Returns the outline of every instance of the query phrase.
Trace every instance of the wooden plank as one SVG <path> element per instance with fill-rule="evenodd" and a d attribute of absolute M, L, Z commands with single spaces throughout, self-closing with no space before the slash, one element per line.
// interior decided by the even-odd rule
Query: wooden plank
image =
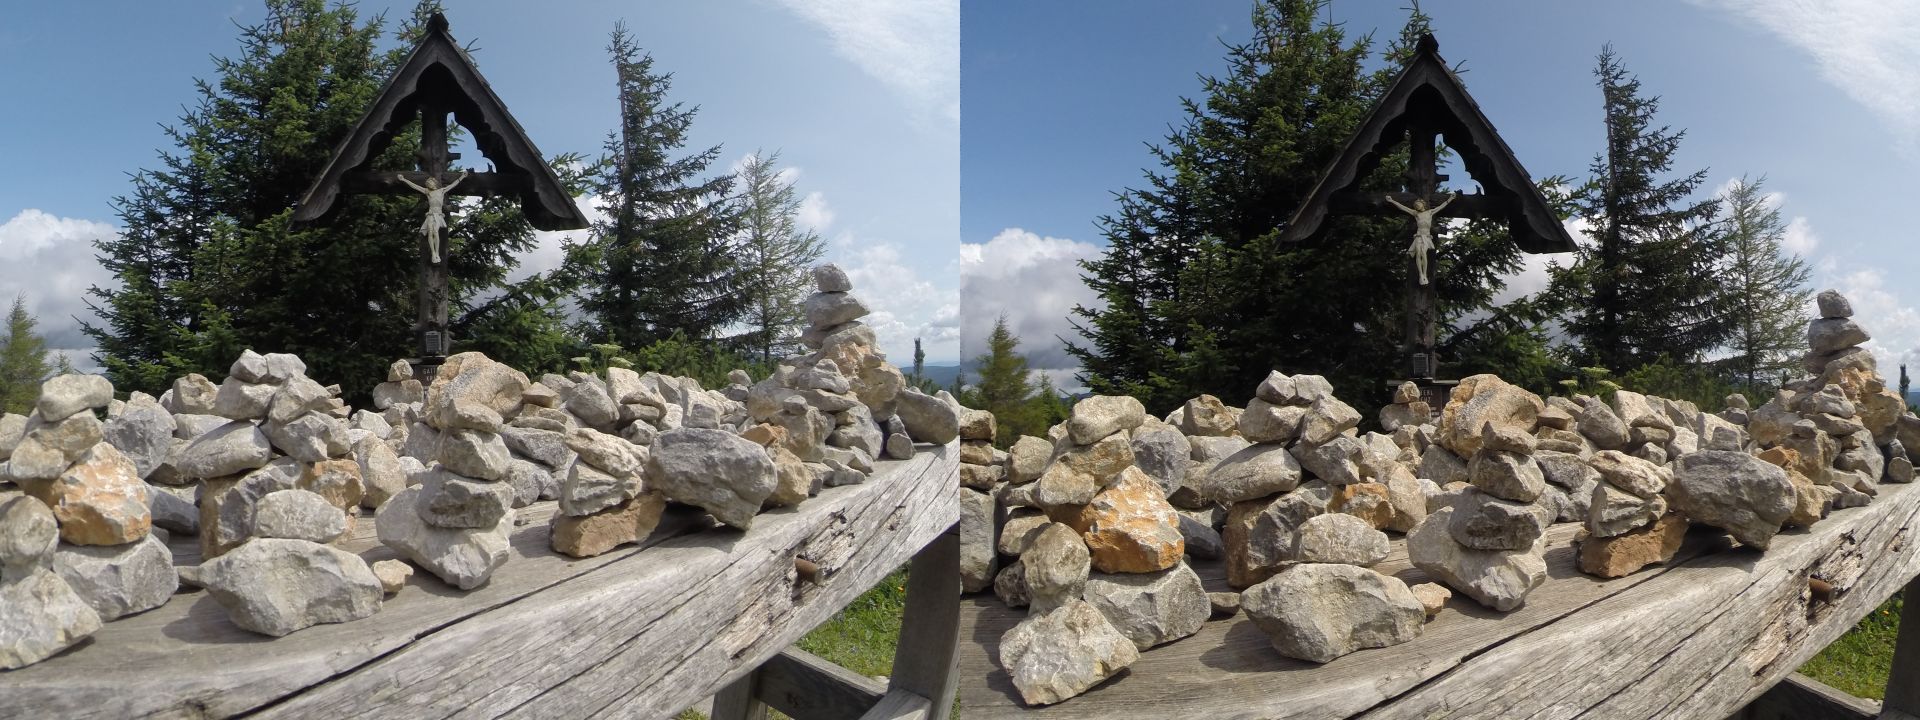
<path fill-rule="evenodd" d="M 817 587 L 793 588 L 803 613 L 782 614 L 778 646 L 694 627 L 692 639 L 724 641 L 739 653 L 672 677 L 680 687 L 658 706 L 667 715 L 715 692 L 806 630 L 793 625 L 830 615 L 852 597 L 840 589 L 857 583 L 863 589 L 938 532 L 929 516 L 945 512 L 945 525 L 954 522 L 957 448 L 923 446 L 914 460 L 884 463 L 866 484 L 828 489 L 799 507 L 762 514 L 750 534 L 715 528 L 703 513 L 673 507 L 647 542 L 583 560 L 552 552 L 547 541 L 552 502 L 517 511 L 511 558 L 481 589 L 459 592 L 422 571 L 374 617 L 351 623 L 315 626 L 277 640 L 238 629 L 206 592 L 189 591 L 156 610 L 109 623 L 83 644 L 46 662 L 0 674 L 0 717 L 223 717 L 259 709 L 319 685 L 324 697 L 355 693 L 373 697 L 425 695 L 415 683 L 459 685 L 446 691 L 461 698 L 514 685 L 523 693 L 546 688 L 523 674 L 528 670 L 574 668 L 578 662 L 549 661 L 549 653 L 581 653 L 577 646 L 616 642 L 597 618 L 615 615 L 656 617 L 674 610 L 710 616 L 695 625 L 709 625 L 744 616 L 724 608 L 767 587 L 724 572 L 731 561 L 756 566 L 777 560 L 791 573 L 793 552 L 810 553 L 826 568 L 846 568 Z M 363 517 L 341 546 L 372 561 L 395 556 L 373 539 L 373 522 Z M 495 675 L 464 674 L 475 661 L 509 666 Z M 382 707 L 368 715 L 390 717 L 430 714 L 428 709 L 404 712 Z M 541 627 L 547 638 L 498 628 L 515 624 Z M 174 540 L 175 556 L 190 560 L 191 537 Z M 619 651 L 666 657 L 643 643 Z M 480 700 L 430 708 L 445 715 Z M 299 716 L 298 706 L 283 705 L 265 710 Z M 436 669 L 424 657 L 455 657 Z M 884 564 L 871 570 L 854 564 L 871 558 Z M 763 594 L 752 605 L 780 606 Z M 570 608 L 588 607 L 578 618 L 569 617 Z M 498 657 L 460 657 L 469 651 Z"/>
<path fill-rule="evenodd" d="M 750 533 L 713 531 L 672 538 L 649 549 L 422 638 L 262 712 L 264 717 L 402 716 L 412 718 L 467 717 L 595 717 L 611 713 L 647 717 L 672 714 L 743 676 L 844 607 L 957 520 L 957 444 L 922 448 L 915 458 L 865 484 L 834 489 L 795 508 L 760 514 Z M 795 557 L 807 558 L 822 569 L 815 583 L 796 583 Z"/>
<path fill-rule="evenodd" d="M 1348 717 L 1372 711 L 1368 717 L 1559 717 L 1589 713 L 1597 717 L 1726 717 L 1766 690 L 1920 571 L 1920 543 L 1911 542 L 1920 525 L 1920 491 L 1909 485 L 1886 485 L 1872 506 L 1840 511 L 1812 529 L 1784 532 L 1766 554 L 1737 548 L 1712 528 L 1694 528 L 1674 563 L 1608 581 L 1578 573 L 1569 541 L 1578 527 L 1558 524 L 1548 532 L 1548 581 L 1512 613 L 1495 613 L 1457 595 L 1417 640 L 1396 647 L 1357 652 L 1320 666 L 1282 657 L 1244 616 L 1208 624 L 1197 635 L 1147 651 L 1128 671 L 1079 697 L 1051 706 L 1024 709 L 996 658 L 999 638 L 1026 615 L 986 595 L 968 598 L 962 609 L 961 702 L 968 717 L 1125 717 L 1156 709 L 1197 717 Z M 1378 569 L 1413 584 L 1427 578 L 1408 566 L 1401 540 L 1394 540 L 1394 554 Z M 1809 574 L 1834 584 L 1834 601 L 1807 606 Z M 1218 562 L 1197 565 L 1209 590 L 1226 590 Z"/>
<path fill-rule="evenodd" d="M 1723 718 L 1741 709 L 1825 647 L 1920 572 L 1920 487 L 1886 484 L 1871 506 L 1840 511 L 1813 528 L 1781 534 L 1765 553 L 1744 549 L 1702 556 L 1601 601 L 1565 622 L 1503 642 L 1439 679 L 1397 698 L 1368 717 L 1428 717 L 1462 708 L 1504 717 Z M 1831 602 L 1813 599 L 1808 578 L 1819 578 L 1836 588 Z"/>
<path fill-rule="evenodd" d="M 959 541 L 957 525 L 948 529 L 916 555 L 910 569 L 902 629 L 895 652 L 890 688 L 897 691 L 904 690 L 927 700 L 931 706 L 931 718 L 945 720 L 950 713 L 957 686 L 956 668 L 959 640 L 958 616 L 960 595 L 959 577 L 955 570 L 959 565 Z"/>
<path fill-rule="evenodd" d="M 1329 197 L 1328 208 L 1333 215 L 1359 215 L 1393 217 L 1405 217 L 1404 213 L 1386 202 L 1386 198 L 1391 197 L 1403 205 L 1410 207 L 1414 199 L 1421 197 L 1412 192 L 1371 193 L 1353 192 L 1335 193 Z M 1510 209 L 1508 204 L 1500 198 L 1480 193 L 1470 193 L 1458 196 L 1436 215 L 1442 218 L 1472 218 L 1503 217 Z M 1436 195 L 1428 195 L 1431 203 Z"/>
<path fill-rule="evenodd" d="M 1879 715 L 1880 703 L 1855 697 L 1795 671 L 1728 720 L 1801 720 L 1807 718 L 1817 718 L 1835 720 L 1872 720 Z"/>
<path fill-rule="evenodd" d="M 886 692 L 886 687 L 879 682 L 832 663 L 797 648 L 789 648 L 776 655 L 753 674 L 759 679 L 755 695 L 765 704 L 791 717 L 803 720 L 856 720 L 879 702 Z"/>
<path fill-rule="evenodd" d="M 921 720 L 933 717 L 931 704 L 927 698 L 905 690 L 895 689 L 882 698 L 869 713 L 863 716 L 862 720 Z"/>
<path fill-rule="evenodd" d="M 1889 711 L 1920 717 L 1920 578 L 1906 585 L 1894 656 L 1883 700 L 1884 707 Z"/>

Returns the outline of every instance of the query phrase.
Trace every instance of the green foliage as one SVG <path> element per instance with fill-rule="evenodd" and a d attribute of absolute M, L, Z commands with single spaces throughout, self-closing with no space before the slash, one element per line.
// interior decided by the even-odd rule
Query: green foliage
<path fill-rule="evenodd" d="M 55 371 L 49 363 L 47 343 L 36 331 L 37 320 L 28 311 L 24 296 L 16 296 L 8 315 L 6 333 L 0 340 L 0 413 L 27 414 L 38 399 L 40 384 Z M 59 359 L 61 369 L 71 370 L 62 355 Z"/>
<path fill-rule="evenodd" d="M 586 240 L 568 245 L 568 261 L 557 277 L 567 280 L 585 317 L 581 332 L 589 338 L 639 348 L 676 336 L 700 340 L 713 339 L 719 330 L 742 319 L 745 308 L 736 256 L 727 246 L 740 223 L 737 203 L 727 202 L 735 178 L 726 174 L 700 179 L 720 153 L 718 145 L 676 158 L 697 110 L 667 100 L 672 75 L 653 71 L 653 59 L 636 46 L 622 24 L 613 31 L 608 49 L 617 77 L 620 123 L 605 143 L 606 155 L 594 170 L 605 220 L 595 224 Z"/>
<path fill-rule="evenodd" d="M 1204 97 L 1181 101 L 1186 119 L 1150 150 L 1156 167 L 1144 172 L 1145 187 L 1120 191 L 1116 212 L 1098 221 L 1109 247 L 1101 257 L 1082 262 L 1083 279 L 1103 300 L 1100 308 L 1076 307 L 1072 312 L 1082 340 L 1067 347 L 1083 366 L 1082 379 L 1094 393 L 1135 395 L 1158 415 L 1203 392 L 1240 405 L 1270 369 L 1323 374 L 1356 406 L 1386 400 L 1381 378 L 1402 375 L 1406 277 L 1405 218 L 1348 217 L 1330 221 L 1315 240 L 1283 246 L 1275 238 L 1394 75 L 1429 22 L 1416 8 L 1385 54 L 1387 66 L 1370 72 L 1363 68 L 1372 53 L 1372 37 L 1349 38 L 1343 28 L 1318 21 L 1326 3 L 1312 0 L 1262 0 L 1253 6 L 1251 39 L 1227 47 L 1225 75 L 1202 78 Z M 1521 252 L 1490 224 L 1439 244 L 1437 269 L 1438 321 L 1447 327 L 1486 312 L 1504 276 L 1518 270 Z M 1381 157 L 1378 169 L 1359 184 L 1366 192 L 1395 189 L 1406 162 L 1404 150 Z M 1511 342 L 1483 336 L 1472 341 L 1477 347 L 1498 348 Z M 1481 327 L 1487 335 L 1509 332 L 1511 325 Z"/>
<path fill-rule="evenodd" d="M 1568 397 L 1579 395 L 1586 395 L 1610 401 L 1614 392 L 1622 389 L 1622 385 L 1613 379 L 1612 372 L 1605 367 L 1578 367 L 1574 376 L 1557 381 L 1559 394 Z"/>
<path fill-rule="evenodd" d="M 381 16 L 363 20 L 354 5 L 316 0 L 268 0 L 266 21 L 241 29 L 238 56 L 215 59 L 215 79 L 195 81 L 200 100 L 166 131 L 173 148 L 161 151 L 159 167 L 134 173 L 132 193 L 114 201 L 124 232 L 95 242 L 104 266 L 114 275 L 118 287 L 93 287 L 90 302 L 102 323 L 83 327 L 101 348 L 97 357 L 119 389 L 159 393 L 178 375 L 196 371 L 218 381 L 242 347 L 299 354 L 315 377 L 338 381 L 354 403 L 383 378 L 385 365 L 415 348 L 420 198 L 388 195 L 344 195 L 333 220 L 310 226 L 291 225 L 291 208 L 382 87 L 439 3 L 419 2 L 387 50 L 379 50 L 386 26 Z M 470 341 L 493 354 L 529 341 L 510 331 L 541 326 L 541 321 L 491 317 L 492 312 L 529 312 L 534 306 L 476 301 L 509 290 L 505 278 L 535 238 L 511 197 L 459 200 L 451 213 L 448 249 L 453 326 L 486 330 Z M 376 170 L 412 169 L 418 144 L 417 127 L 396 134 L 390 147 L 369 163 Z"/>
<path fill-rule="evenodd" d="M 921 345 L 921 338 L 915 337 L 914 344 L 913 364 L 910 371 L 904 375 L 908 386 L 916 388 L 927 394 L 933 394 L 941 389 L 938 384 L 925 374 L 925 354 Z"/>
<path fill-rule="evenodd" d="M 773 365 L 744 355 L 711 342 L 693 341 L 677 333 L 666 338 L 632 350 L 610 343 L 587 345 L 578 347 L 579 354 L 569 359 L 571 369 L 598 374 L 610 367 L 621 367 L 640 372 L 657 372 L 665 375 L 693 377 L 706 389 L 726 388 L 731 370 L 744 369 L 756 381 L 771 376 Z"/>
<path fill-rule="evenodd" d="M 1046 427 L 1036 409 L 1034 384 L 1025 358 L 1016 352 L 1020 339 L 1011 332 L 1004 315 L 997 319 L 988 341 L 988 351 L 975 358 L 980 381 L 959 396 L 964 406 L 986 410 L 995 416 L 997 430 L 995 440 L 996 446 L 1007 447 L 1021 435 L 1043 435 Z"/>
<path fill-rule="evenodd" d="M 1893 656 L 1905 600 L 1904 591 L 1896 593 L 1885 603 L 1870 612 L 1849 631 L 1799 668 L 1800 672 L 1856 697 L 1877 700 L 1883 699 L 1892 664 Z"/>
<path fill-rule="evenodd" d="M 1045 437 L 1045 430 L 1068 419 L 1071 409 L 1071 404 L 1066 396 L 1061 393 L 1054 384 L 1050 376 L 1043 374 L 1038 382 L 1031 405 L 1036 416 L 1036 425 L 1040 432 L 1033 434 L 1039 437 Z"/>
<path fill-rule="evenodd" d="M 1722 408 L 1728 395 L 1745 392 L 1752 402 L 1756 393 L 1725 375 L 1721 369 L 1714 366 L 1679 362 L 1663 356 L 1654 362 L 1638 367 L 1617 378 L 1605 367 L 1580 367 L 1574 376 L 1557 381 L 1558 394 L 1565 396 L 1588 395 L 1610 401 L 1614 392 L 1623 389 L 1669 399 L 1690 401 L 1700 408 L 1709 409 Z"/>
<path fill-rule="evenodd" d="M 746 330 L 733 341 L 768 364 L 777 358 L 805 351 L 797 342 L 798 332 L 804 322 L 803 301 L 813 288 L 810 269 L 824 255 L 825 246 L 817 233 L 799 226 L 798 219 L 801 204 L 792 183 L 778 169 L 779 153 L 755 153 L 747 158 L 739 173 L 741 229 L 737 250 L 741 276 L 738 291 L 744 301 Z"/>
<path fill-rule="evenodd" d="M 1722 261 L 1730 322 L 1733 326 L 1730 344 L 1733 356 L 1721 362 L 1752 388 L 1786 371 L 1798 371 L 1799 355 L 1806 350 L 1805 329 L 1810 318 L 1806 308 L 1812 292 L 1807 285 L 1810 271 L 1804 260 L 1782 250 L 1786 229 L 1779 210 L 1763 191 L 1764 178 L 1752 181 L 1742 177 L 1727 191 L 1723 206 L 1728 252 Z"/>
<path fill-rule="evenodd" d="M 1653 125 L 1660 98 L 1642 95 L 1639 81 L 1626 71 L 1609 45 L 1600 54 L 1595 72 L 1602 93 L 1607 147 L 1592 160 L 1594 179 L 1579 195 L 1580 207 L 1596 244 L 1582 247 L 1577 263 L 1554 273 L 1556 292 L 1568 301 L 1567 331 L 1578 341 L 1578 356 L 1583 363 L 1616 368 L 1637 367 L 1667 356 L 1683 362 L 1697 361 L 1729 338 L 1732 328 L 1718 267 L 1727 240 L 1712 219 L 1718 208 L 1718 200 L 1687 201 L 1705 179 L 1705 169 L 1665 181 L 1684 132 Z"/>
<path fill-rule="evenodd" d="M 1681 363 L 1662 356 L 1655 362 L 1644 365 L 1623 376 L 1623 385 L 1638 392 L 1670 399 L 1691 401 L 1701 408 L 1722 408 L 1728 395 L 1743 391 L 1743 387 L 1730 379 L 1719 369 L 1709 365 Z"/>

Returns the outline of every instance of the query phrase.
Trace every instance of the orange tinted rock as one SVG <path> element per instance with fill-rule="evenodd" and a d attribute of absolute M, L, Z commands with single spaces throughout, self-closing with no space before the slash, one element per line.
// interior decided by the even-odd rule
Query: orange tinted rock
<path fill-rule="evenodd" d="M 1144 573 L 1167 569 L 1179 563 L 1184 552 L 1184 539 L 1178 529 L 1178 514 L 1166 500 L 1158 483 L 1137 468 L 1129 467 L 1119 473 L 1114 483 L 1096 495 L 1081 513 L 1082 532 L 1090 551 L 1093 566 L 1103 573 Z"/>
<path fill-rule="evenodd" d="M 297 487 L 319 494 L 336 507 L 348 512 L 350 519 L 353 514 L 352 509 L 359 504 L 364 492 L 359 464 L 352 457 L 324 461 L 304 466 L 300 477 L 296 483 Z"/>
<path fill-rule="evenodd" d="M 1687 519 L 1676 513 L 1668 513 L 1647 526 L 1636 528 L 1617 536 L 1605 538 L 1593 538 L 1584 529 L 1576 540 L 1579 567 L 1583 572 L 1605 578 L 1623 577 L 1649 565 L 1670 561 L 1681 546 L 1688 527 Z"/>
<path fill-rule="evenodd" d="M 1389 529 L 1394 523 L 1395 514 L 1387 486 L 1379 483 L 1359 483 L 1354 485 L 1334 486 L 1328 508 L 1330 513 L 1343 513 L 1359 517 L 1377 530 Z"/>
<path fill-rule="evenodd" d="M 148 506 L 148 489 L 139 476 L 133 461 L 109 444 L 103 442 L 96 444 L 54 480 L 28 483 L 22 488 L 47 505 L 59 523 L 61 541 L 77 545 L 118 545 L 139 541 L 151 530 L 151 517 Z"/>
<path fill-rule="evenodd" d="M 766 447 L 771 447 L 785 444 L 788 434 L 786 428 L 766 423 L 762 423 L 747 429 L 739 435 L 744 438 Z"/>
<path fill-rule="evenodd" d="M 1783 468 L 1790 468 L 1799 463 L 1799 453 L 1783 446 L 1777 446 L 1763 450 L 1756 455 L 1759 459 Z"/>
<path fill-rule="evenodd" d="M 590 557 L 605 553 L 621 545 L 636 542 L 648 536 L 657 526 L 665 506 L 665 496 L 658 492 L 643 492 L 626 503 L 585 516 L 554 515 L 551 527 L 551 544 L 554 550 L 575 557 Z"/>

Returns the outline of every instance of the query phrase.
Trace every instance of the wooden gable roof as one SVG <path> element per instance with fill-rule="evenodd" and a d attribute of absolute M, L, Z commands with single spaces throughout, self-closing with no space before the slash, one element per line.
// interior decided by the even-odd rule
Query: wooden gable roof
<path fill-rule="evenodd" d="M 1281 232 L 1280 240 L 1292 243 L 1317 233 L 1329 212 L 1330 204 L 1338 204 L 1357 189 L 1358 181 L 1377 167 L 1382 154 L 1405 141 L 1410 118 L 1440 131 L 1446 145 L 1456 151 L 1470 174 L 1484 189 L 1484 202 L 1476 203 L 1491 218 L 1506 221 L 1512 240 L 1528 253 L 1572 252 L 1577 246 L 1530 177 L 1455 74 L 1439 56 L 1435 39 L 1430 34 L 1422 36 L 1414 55 L 1319 180 L 1308 197 Z"/>
<path fill-rule="evenodd" d="M 475 144 L 495 168 L 491 173 L 474 173 L 462 184 L 463 191 L 516 195 L 530 224 L 541 230 L 585 229 L 589 222 L 531 140 L 478 71 L 470 56 L 453 41 L 446 18 L 436 12 L 429 21 L 423 39 L 393 76 L 350 134 L 338 145 L 323 171 L 299 202 L 293 218 L 297 222 L 314 221 L 329 214 L 342 190 L 354 191 L 385 185 L 368 171 L 368 163 L 388 147 L 396 133 L 415 120 L 423 100 L 452 110 L 454 121 L 472 133 Z"/>

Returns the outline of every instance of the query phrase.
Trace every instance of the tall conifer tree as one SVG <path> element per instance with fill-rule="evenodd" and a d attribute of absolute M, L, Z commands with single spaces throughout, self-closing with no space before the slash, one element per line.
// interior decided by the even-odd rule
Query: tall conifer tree
<path fill-rule="evenodd" d="M 1605 146 L 1592 163 L 1593 180 L 1579 203 L 1595 244 L 1584 248 L 1574 268 L 1556 280 L 1577 284 L 1574 314 L 1565 327 L 1578 340 L 1582 362 L 1624 372 L 1666 358 L 1680 362 L 1695 362 L 1728 339 L 1732 329 L 1718 261 L 1726 238 L 1712 219 L 1718 207 L 1717 199 L 1689 200 L 1705 179 L 1706 170 L 1669 178 L 1684 131 L 1654 125 L 1660 98 L 1643 95 L 1639 80 L 1629 73 L 1609 44 L 1599 55 L 1595 72 L 1602 95 L 1605 124 Z"/>
<path fill-rule="evenodd" d="M 1039 424 L 1039 416 L 1033 403 L 1035 388 L 1026 358 L 1018 353 L 1019 338 L 1012 333 L 1004 315 L 998 318 L 987 340 L 987 350 L 974 360 L 980 381 L 967 392 L 968 407 L 990 411 L 995 415 L 997 428 L 996 442 L 1004 447 L 1022 434 L 1039 435 L 1044 433 L 1045 426 Z"/>
<path fill-rule="evenodd" d="M 394 44 L 380 50 L 385 18 L 362 19 L 353 4 L 312 0 L 267 0 L 265 21 L 241 29 L 239 54 L 215 60 L 215 79 L 196 81 L 200 101 L 165 131 L 174 147 L 160 152 L 160 167 L 134 173 L 132 193 L 115 201 L 123 232 L 95 243 L 116 283 L 88 291 L 101 324 L 83 326 L 100 347 L 98 358 L 118 388 L 158 393 L 176 376 L 195 371 L 218 380 L 243 347 L 299 354 L 314 376 L 340 382 L 350 397 L 360 397 L 383 377 L 391 360 L 416 351 L 417 235 L 423 205 L 421 198 L 385 195 L 344 195 L 332 220 L 309 226 L 291 225 L 292 208 L 410 48 L 438 3 L 426 0 L 416 5 Z M 472 306 L 474 297 L 503 287 L 518 254 L 534 247 L 533 231 L 511 198 L 461 199 L 450 217 L 448 252 L 455 328 L 474 325 L 499 304 Z M 376 170 L 413 169 L 419 131 L 412 127 L 371 163 Z M 514 345 L 517 337 L 487 337 L 488 342 Z M 476 347 L 455 334 L 456 349 Z"/>
<path fill-rule="evenodd" d="M 1341 27 L 1319 21 L 1326 3 L 1318 0 L 1260 0 L 1253 5 L 1251 39 L 1228 46 L 1226 74 L 1202 79 L 1203 97 L 1181 100 L 1186 120 L 1149 151 L 1156 166 L 1145 171 L 1145 187 L 1117 192 L 1117 210 L 1098 221 L 1108 246 L 1103 256 L 1082 263 L 1084 281 L 1102 298 L 1102 308 L 1074 308 L 1075 327 L 1082 336 L 1067 348 L 1083 365 L 1082 379 L 1094 393 L 1135 395 L 1156 415 L 1204 392 L 1238 404 L 1271 369 L 1327 375 L 1344 397 L 1385 399 L 1381 380 L 1404 373 L 1405 281 L 1404 218 L 1338 217 L 1311 241 L 1281 246 L 1278 233 L 1410 54 L 1428 19 L 1416 9 L 1387 50 L 1385 67 L 1368 72 L 1371 37 L 1349 38 Z M 1439 319 L 1444 325 L 1488 306 L 1504 275 L 1519 269 L 1520 251 L 1499 230 L 1440 242 L 1436 269 Z M 1406 161 L 1403 151 L 1387 157 L 1361 187 L 1369 192 L 1396 189 Z"/>
<path fill-rule="evenodd" d="M 37 321 L 28 311 L 24 296 L 16 296 L 7 318 L 5 336 L 0 338 L 0 412 L 22 414 L 29 412 L 38 398 L 40 385 L 54 369 L 48 362 L 48 350 L 45 339 L 36 332 Z"/>
<path fill-rule="evenodd" d="M 738 200 L 741 226 L 737 248 L 740 276 L 739 291 L 744 297 L 746 331 L 735 339 L 741 348 L 768 363 L 797 349 L 797 336 L 804 319 L 802 303 L 813 287 L 811 270 L 826 250 L 818 234 L 799 225 L 800 201 L 791 181 L 778 169 L 779 153 L 748 155 L 739 173 L 740 195 Z"/>
<path fill-rule="evenodd" d="M 1786 230 L 1779 209 L 1762 189 L 1764 181 L 1741 178 L 1729 188 L 1722 199 L 1727 251 L 1721 262 L 1729 304 L 1728 311 L 1733 330 L 1729 346 L 1733 355 L 1723 362 L 1747 385 L 1754 386 L 1797 366 L 1806 343 L 1807 303 L 1812 291 L 1807 287 L 1810 271 L 1803 259 L 1783 249 Z"/>
<path fill-rule="evenodd" d="M 608 50 L 615 71 L 620 113 L 619 129 L 609 135 L 597 183 L 605 219 L 595 225 L 587 242 L 571 247 L 570 262 L 579 284 L 578 305 L 586 316 L 586 335 L 632 349 L 677 336 L 690 340 L 714 339 L 721 329 L 742 319 L 745 307 L 736 257 L 727 246 L 740 221 L 734 204 L 727 201 L 735 179 L 726 173 L 703 177 L 722 150 L 716 145 L 678 157 L 698 108 L 668 100 L 672 74 L 655 72 L 652 57 L 641 50 L 622 23 L 613 30 Z"/>

